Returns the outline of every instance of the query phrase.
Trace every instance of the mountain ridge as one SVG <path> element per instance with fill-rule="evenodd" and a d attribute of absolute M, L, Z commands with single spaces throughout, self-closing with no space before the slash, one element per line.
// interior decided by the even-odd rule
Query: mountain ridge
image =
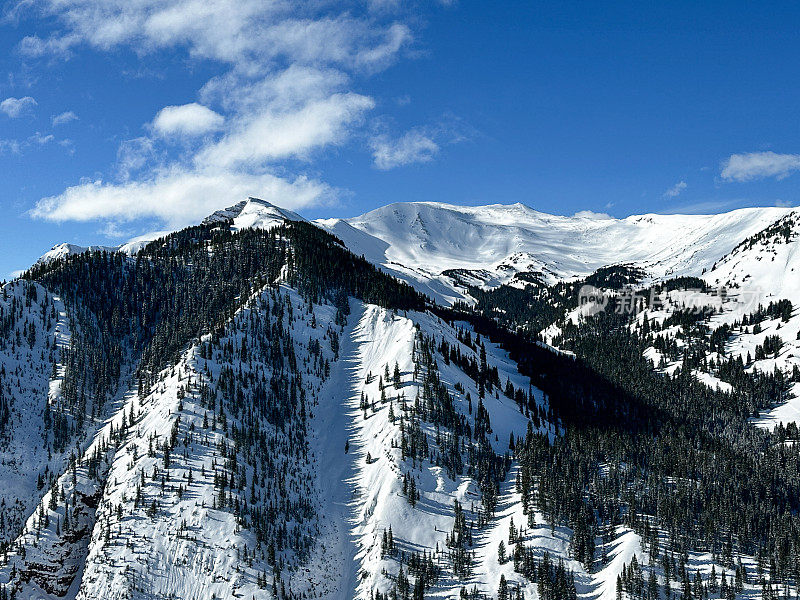
<path fill-rule="evenodd" d="M 315 219 L 312 223 L 337 236 L 356 254 L 409 283 L 438 302 L 449 303 L 470 299 L 463 286 L 464 281 L 490 289 L 502 284 L 515 284 L 521 274 L 530 273 L 549 284 L 585 277 L 603 266 L 632 264 L 645 270 L 650 281 L 685 275 L 701 277 L 738 244 L 780 220 L 798 212 L 791 208 L 765 207 L 742 208 L 723 213 L 706 215 L 648 214 L 617 218 L 579 213 L 573 216 L 549 215 L 520 203 L 465 206 L 434 202 L 409 202 L 387 205 L 352 218 Z M 286 221 L 307 221 L 303 216 L 253 197 L 211 214 L 203 224 L 232 219 L 231 230 L 251 227 L 268 229 Z M 92 249 L 135 254 L 147 243 L 162 236 L 167 232 L 155 232 L 116 247 L 84 247 L 60 244 L 44 255 L 41 262 Z M 458 270 L 460 279 L 447 275 Z"/>

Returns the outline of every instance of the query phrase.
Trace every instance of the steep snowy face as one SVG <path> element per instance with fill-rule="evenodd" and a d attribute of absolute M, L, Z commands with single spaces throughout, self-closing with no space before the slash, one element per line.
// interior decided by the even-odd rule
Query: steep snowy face
<path fill-rule="evenodd" d="M 0 483 L 0 544 L 14 538 L 34 507 L 39 493 L 48 477 L 64 468 L 65 444 L 52 444 L 55 435 L 54 419 L 59 401 L 64 372 L 63 352 L 70 344 L 69 322 L 61 299 L 48 293 L 42 286 L 24 281 L 14 281 L 0 287 Z"/>
<path fill-rule="evenodd" d="M 490 287 L 510 282 L 517 273 L 530 271 L 546 283 L 586 276 L 605 265 L 632 263 L 644 268 L 650 278 L 656 279 L 681 275 L 699 275 L 742 241 L 790 213 L 790 209 L 774 208 L 743 209 L 719 215 L 646 215 L 617 219 L 594 215 L 559 216 L 542 213 L 520 204 L 467 207 L 436 203 L 405 203 L 390 205 L 348 220 L 321 220 L 316 223 L 341 238 L 352 251 L 408 280 L 419 289 L 439 300 L 452 300 L 463 296 L 453 284 L 454 276 L 471 276 L 474 283 Z"/>
<path fill-rule="evenodd" d="M 800 211 L 795 210 L 783 216 L 755 234 L 744 239 L 712 266 L 704 278 L 712 284 L 740 288 L 755 288 L 765 296 L 794 299 L 800 297 L 800 221 Z"/>

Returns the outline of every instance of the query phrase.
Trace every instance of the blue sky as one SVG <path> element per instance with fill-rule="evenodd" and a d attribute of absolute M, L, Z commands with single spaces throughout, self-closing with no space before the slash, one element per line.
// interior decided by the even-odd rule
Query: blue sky
<path fill-rule="evenodd" d="M 800 8 L 789 3 L 760 8 L 752 3 L 571 3 L 373 0 L 365 2 L 258 0 L 30 0 L 3 3 L 0 24 L 0 203 L 5 217 L 0 228 L 0 278 L 27 266 L 56 242 L 117 244 L 146 231 L 182 226 L 247 195 L 258 195 L 311 217 L 352 216 L 391 202 L 424 200 L 469 204 L 522 202 L 542 211 L 565 214 L 588 210 L 620 217 L 645 212 L 719 212 L 745 206 L 797 205 L 800 186 L 800 79 L 798 71 Z"/>

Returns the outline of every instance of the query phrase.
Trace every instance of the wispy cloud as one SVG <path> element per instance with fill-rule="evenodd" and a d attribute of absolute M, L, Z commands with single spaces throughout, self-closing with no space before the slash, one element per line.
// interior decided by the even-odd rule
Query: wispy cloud
<path fill-rule="evenodd" d="M 399 137 L 393 139 L 386 135 L 376 136 L 371 143 L 373 154 L 374 164 L 378 169 L 387 170 L 401 166 L 430 161 L 439 151 L 439 146 L 431 137 L 420 130 L 411 130 Z"/>
<path fill-rule="evenodd" d="M 236 118 L 226 134 L 219 140 L 204 147 L 195 158 L 196 164 L 232 167 L 261 164 L 291 158 L 307 158 L 310 152 L 325 146 L 339 144 L 347 138 L 349 126 L 360 120 L 364 112 L 374 107 L 374 101 L 370 98 L 356 93 L 337 93 L 320 99 L 310 100 L 297 109 L 289 110 L 263 110 Z"/>
<path fill-rule="evenodd" d="M 36 100 L 32 97 L 26 96 L 21 98 L 10 97 L 0 102 L 0 112 L 5 114 L 10 118 L 15 119 L 24 115 L 37 105 Z"/>
<path fill-rule="evenodd" d="M 113 239 L 131 238 L 134 234 L 133 230 L 125 228 L 120 228 L 116 222 L 112 221 L 109 221 L 104 224 L 102 228 L 98 230 L 98 233 L 108 238 Z"/>
<path fill-rule="evenodd" d="M 17 154 L 21 153 L 21 144 L 18 140 L 12 139 L 0 139 L 0 154 L 8 153 Z"/>
<path fill-rule="evenodd" d="M 800 170 L 800 154 L 779 154 L 771 151 L 740 154 L 733 154 L 722 163 L 721 178 L 728 181 L 743 182 L 772 177 L 780 180 L 790 175 L 793 171 Z"/>
<path fill-rule="evenodd" d="M 72 143 L 68 140 L 57 140 L 53 134 L 43 134 L 38 131 L 22 140 L 14 139 L 0 139 L 0 154 L 7 153 L 18 154 L 20 155 L 29 150 L 46 146 L 52 143 L 57 143 L 63 147 L 68 148 Z"/>
<path fill-rule="evenodd" d="M 664 192 L 663 197 L 666 198 L 675 198 L 679 196 L 688 186 L 685 182 L 681 180 L 672 186 Z"/>
<path fill-rule="evenodd" d="M 382 171 L 412 164 L 429 162 L 435 158 L 445 146 L 462 143 L 481 135 L 475 128 L 451 113 L 446 113 L 432 124 L 414 127 L 399 135 L 390 134 L 390 123 L 385 120 L 376 120 L 373 124 L 373 131 L 369 144 L 372 153 L 374 166 Z"/>
<path fill-rule="evenodd" d="M 55 127 L 74 121 L 78 121 L 78 116 L 74 112 L 70 111 L 66 111 L 51 117 L 51 124 Z"/>
<path fill-rule="evenodd" d="M 54 134 L 43 134 L 37 131 L 33 135 L 28 138 L 28 143 L 35 144 L 41 146 L 48 144 L 56 140 Z"/>

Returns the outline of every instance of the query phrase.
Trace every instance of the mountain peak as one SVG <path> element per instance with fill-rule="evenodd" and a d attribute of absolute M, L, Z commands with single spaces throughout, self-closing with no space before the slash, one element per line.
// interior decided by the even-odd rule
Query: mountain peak
<path fill-rule="evenodd" d="M 88 251 L 103 251 L 112 252 L 116 251 L 119 247 L 105 246 L 100 245 L 80 246 L 75 244 L 64 242 L 54 246 L 37 260 L 37 264 L 42 264 L 74 254 L 79 254 Z"/>
<path fill-rule="evenodd" d="M 237 230 L 249 228 L 267 229 L 279 225 L 286 221 L 305 221 L 306 219 L 294 212 L 277 206 L 265 200 L 254 197 L 246 199 L 224 209 L 218 210 L 204 219 L 201 224 L 211 224 L 226 221 L 233 219 L 232 229 Z"/>

